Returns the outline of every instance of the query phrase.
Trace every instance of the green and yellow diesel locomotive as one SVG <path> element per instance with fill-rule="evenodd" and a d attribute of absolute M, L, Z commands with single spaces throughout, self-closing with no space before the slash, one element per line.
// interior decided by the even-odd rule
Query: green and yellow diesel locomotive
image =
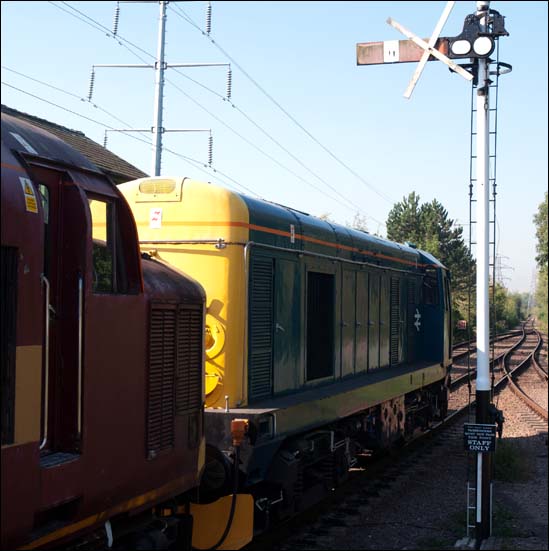
<path fill-rule="evenodd" d="M 348 469 L 365 450 L 381 449 L 407 437 L 446 414 L 448 372 L 451 362 L 451 322 L 450 277 L 448 270 L 426 252 L 325 221 L 287 207 L 251 198 L 210 184 L 179 177 L 144 178 L 119 186 L 134 214 L 143 253 L 182 270 L 198 280 L 206 291 L 206 336 L 205 401 L 206 467 L 201 486 L 202 495 L 211 499 L 226 494 L 231 485 L 231 420 L 246 419 L 246 439 L 240 454 L 240 491 L 254 496 L 256 531 L 273 518 L 288 515 L 304 508 L 347 476 Z"/>

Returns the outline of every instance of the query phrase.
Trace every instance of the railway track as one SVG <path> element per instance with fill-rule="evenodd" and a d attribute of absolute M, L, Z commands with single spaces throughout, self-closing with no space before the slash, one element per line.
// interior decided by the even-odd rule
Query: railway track
<path fill-rule="evenodd" d="M 351 539 L 354 530 L 368 525 L 369 514 L 383 501 L 397 499 L 410 481 L 418 479 L 434 462 L 452 457 L 465 464 L 463 445 L 463 425 L 474 409 L 474 389 L 472 400 L 469 388 L 463 384 L 463 373 L 452 380 L 448 417 L 410 443 L 382 457 L 363 458 L 362 464 L 352 470 L 350 478 L 345 484 L 333 490 L 329 497 L 311 509 L 285 522 L 274 531 L 262 535 L 245 549 L 249 551 L 268 549 L 282 550 L 291 549 L 326 549 L 341 548 L 341 538 Z M 542 343 L 538 333 L 525 326 L 520 332 L 513 332 L 498 339 L 495 345 L 497 352 L 494 359 L 494 394 L 502 392 L 504 388 L 518 386 L 518 394 L 521 398 L 534 392 L 547 394 L 547 377 L 545 372 L 545 385 L 539 389 L 544 372 L 535 359 Z M 547 431 L 547 421 L 539 412 L 532 413 L 524 408 L 505 413 L 506 417 L 518 415 L 539 431 Z M 537 404 L 542 410 L 544 405 Z"/>
<path fill-rule="evenodd" d="M 453 348 L 453 364 L 451 374 L 452 386 L 458 386 L 474 378 L 476 371 L 476 343 L 462 343 Z M 509 349 L 509 341 L 513 344 L 517 344 L 523 336 L 523 329 L 508 332 L 491 340 L 492 352 L 492 363 L 495 365 L 502 358 L 504 353 Z"/>
<path fill-rule="evenodd" d="M 503 374 L 500 380 L 501 387 L 506 383 L 512 392 L 534 412 L 546 422 L 549 418 L 547 406 L 547 384 L 543 385 L 544 391 L 540 392 L 540 381 L 547 383 L 547 376 L 536 361 L 535 357 L 542 345 L 542 339 L 540 333 L 535 331 L 524 334 L 524 340 L 520 349 L 512 349 L 503 357 L 502 368 Z"/>
<path fill-rule="evenodd" d="M 469 341 L 465 341 L 455 344 L 452 348 L 452 353 L 453 361 L 458 360 L 466 356 L 469 352 L 473 353 L 476 349 L 476 341 L 473 340 Z M 510 331 L 500 334 L 495 337 L 490 339 L 491 344 L 497 343 L 512 338 L 522 335 L 522 329 L 515 329 Z"/>

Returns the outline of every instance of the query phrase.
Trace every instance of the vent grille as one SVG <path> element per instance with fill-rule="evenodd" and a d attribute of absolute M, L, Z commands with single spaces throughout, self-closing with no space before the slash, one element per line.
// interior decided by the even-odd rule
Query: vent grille
<path fill-rule="evenodd" d="M 155 457 L 159 452 L 173 448 L 175 440 L 175 415 L 195 413 L 200 410 L 202 402 L 202 334 L 203 322 L 201 310 L 172 305 L 154 305 L 151 310 L 149 346 L 148 398 L 147 429 L 147 451 L 149 458 Z"/>
<path fill-rule="evenodd" d="M 399 361 L 399 345 L 400 323 L 400 282 L 398 278 L 391 278 L 390 317 L 390 365 L 396 365 Z"/>
<path fill-rule="evenodd" d="M 410 280 L 407 281 L 408 293 L 407 291 L 408 297 L 408 304 L 416 304 L 417 300 L 416 295 L 416 285 L 414 281 Z"/>
<path fill-rule="evenodd" d="M 202 402 L 202 343 L 203 331 L 202 312 L 197 310 L 180 309 L 178 313 L 178 339 L 176 383 L 176 414 L 192 414 L 200 410 Z"/>
<path fill-rule="evenodd" d="M 250 279 L 250 306 L 249 325 L 250 345 L 249 368 L 249 401 L 270 397 L 272 393 L 272 357 L 273 337 L 272 333 L 273 321 L 273 259 L 262 257 L 254 257 L 251 264 Z"/>

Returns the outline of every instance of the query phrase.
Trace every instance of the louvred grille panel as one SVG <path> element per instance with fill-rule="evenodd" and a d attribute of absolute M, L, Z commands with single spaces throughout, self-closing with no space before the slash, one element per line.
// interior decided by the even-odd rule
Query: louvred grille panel
<path fill-rule="evenodd" d="M 183 414 L 195 413 L 200 409 L 202 401 L 202 347 L 203 329 L 202 312 L 197 310 L 188 310 L 180 309 L 178 313 L 178 328 L 177 355 L 178 359 L 176 379 L 176 414 Z"/>
<path fill-rule="evenodd" d="M 250 337 L 249 360 L 249 400 L 252 401 L 270 397 L 272 393 L 272 355 L 273 299 L 273 263 L 272 259 L 259 256 L 252 258 L 250 280 L 249 331 Z"/>
<path fill-rule="evenodd" d="M 391 318 L 390 329 L 390 365 L 397 365 L 399 360 L 399 348 L 400 316 L 400 281 L 396 278 L 391 278 L 391 288 L 390 307 L 391 309 L 390 314 Z"/>
<path fill-rule="evenodd" d="M 175 414 L 190 414 L 198 412 L 202 405 L 202 351 L 203 317 L 202 310 L 186 306 L 162 304 L 152 306 L 150 321 L 148 389 L 147 430 L 147 452 L 150 459 L 160 452 L 174 447 L 175 439 Z"/>

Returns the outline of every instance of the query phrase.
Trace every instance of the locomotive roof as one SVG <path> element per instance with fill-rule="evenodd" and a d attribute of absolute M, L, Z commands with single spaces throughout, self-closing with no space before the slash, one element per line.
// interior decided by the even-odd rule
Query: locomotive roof
<path fill-rule="evenodd" d="M 443 266 L 440 262 L 429 253 L 408 245 L 397 243 L 361 230 L 347 227 L 333 222 L 320 219 L 309 214 L 283 205 L 253 198 L 239 194 L 247 205 L 250 213 L 250 224 L 274 226 L 280 229 L 293 225 L 296 233 L 301 235 L 304 249 L 340 257 L 349 260 L 372 263 L 382 266 L 410 269 L 414 267 L 424 267 L 430 265 Z"/>
<path fill-rule="evenodd" d="M 82 168 L 88 171 L 99 172 L 98 168 L 86 157 L 70 146 L 63 140 L 50 132 L 30 122 L 2 112 L 1 117 L 2 123 L 1 128 L 2 144 L 10 150 L 18 152 L 26 156 L 52 160 L 55 164 L 67 165 Z"/>
<path fill-rule="evenodd" d="M 19 111 L 15 109 L 2 105 L 1 107 L 2 115 L 7 114 L 19 120 L 28 122 L 35 126 L 43 129 L 58 137 L 81 153 L 97 166 L 108 174 L 118 183 L 124 182 L 129 180 L 146 176 L 146 174 L 137 168 L 99 144 L 89 138 L 82 132 L 65 127 L 44 119 L 25 113 Z"/>
<path fill-rule="evenodd" d="M 230 241 L 247 240 L 257 245 L 316 255 L 358 263 L 409 271 L 420 271 L 431 265 L 442 266 L 433 256 L 412 246 L 398 243 L 355 229 L 317 218 L 307 213 L 275 203 L 231 191 L 223 187 L 183 177 L 163 176 L 139 179 L 119 186 L 129 200 L 151 205 L 155 203 L 160 207 L 166 202 L 164 215 L 171 225 L 184 220 L 187 228 L 197 222 L 199 230 L 193 230 L 193 239 L 212 239 L 208 227 L 216 228 L 216 239 L 220 227 L 226 228 L 224 238 Z M 155 239 L 160 234 L 151 233 L 150 227 L 145 230 L 148 239 Z M 246 230 L 246 235 L 238 233 L 238 229 Z M 163 234 L 162 238 L 170 240 L 169 234 Z"/>
<path fill-rule="evenodd" d="M 60 138 L 46 130 L 27 121 L 3 113 L 1 114 L 2 160 L 3 168 L 13 171 L 21 171 L 26 172 L 26 163 L 46 164 L 58 170 L 65 171 L 84 189 L 90 192 L 116 197 L 120 196 L 118 189 L 109 177 L 84 155 Z"/>

